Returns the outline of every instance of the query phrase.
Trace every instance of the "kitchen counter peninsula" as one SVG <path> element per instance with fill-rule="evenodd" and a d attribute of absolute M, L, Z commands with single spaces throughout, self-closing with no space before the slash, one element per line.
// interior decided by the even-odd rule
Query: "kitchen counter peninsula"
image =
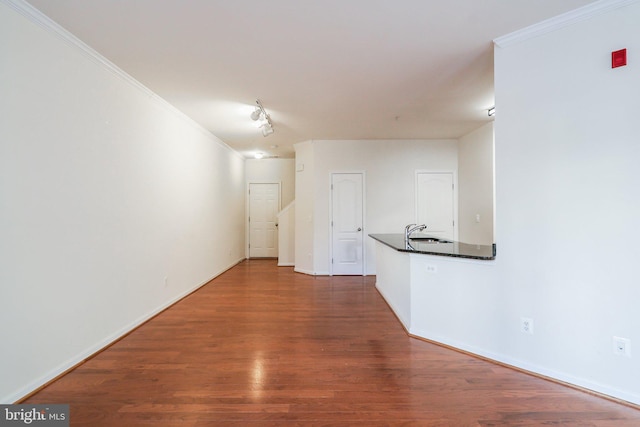
<path fill-rule="evenodd" d="M 397 251 L 418 254 L 434 255 L 484 260 L 491 260 L 495 259 L 496 253 L 496 245 L 477 245 L 454 241 L 445 241 L 433 242 L 429 240 L 433 239 L 438 240 L 429 236 L 423 236 L 410 239 L 408 245 L 405 241 L 405 237 L 401 232 L 394 234 L 370 234 L 369 236 L 375 240 Z"/>
<path fill-rule="evenodd" d="M 460 314 L 486 310 L 499 296 L 491 293 L 495 279 L 496 252 L 495 245 L 475 245 L 420 235 L 406 243 L 404 234 L 369 234 L 375 240 L 376 252 L 376 287 L 403 325 L 409 334 L 474 352 L 478 350 L 460 343 L 474 343 L 474 336 L 467 323 L 459 321 L 469 317 Z"/>

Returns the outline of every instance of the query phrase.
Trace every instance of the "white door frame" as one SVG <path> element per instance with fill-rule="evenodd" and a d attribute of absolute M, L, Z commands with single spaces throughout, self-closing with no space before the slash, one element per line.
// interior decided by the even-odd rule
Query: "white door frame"
<path fill-rule="evenodd" d="M 278 184 L 278 212 L 282 211 L 281 210 L 282 190 L 282 181 L 249 181 L 246 183 L 245 198 L 245 259 L 250 259 L 249 254 L 250 256 L 249 242 L 250 244 L 250 224 L 249 220 L 250 204 L 250 188 L 252 184 Z"/>
<path fill-rule="evenodd" d="M 333 175 L 340 174 L 358 174 L 362 175 L 362 210 L 363 214 L 362 223 L 363 233 L 362 252 L 363 262 L 362 275 L 367 276 L 367 253 L 366 249 L 367 245 L 366 232 L 367 228 L 366 221 L 366 171 L 362 170 L 338 170 L 329 172 L 327 188 L 329 188 L 329 210 L 328 225 L 329 233 L 328 237 L 329 243 L 329 275 L 333 277 L 333 265 L 332 261 L 333 257 L 333 228 L 331 223 L 333 216 L 333 197 L 331 187 L 333 180 Z"/>
<path fill-rule="evenodd" d="M 453 240 L 458 241 L 458 226 L 459 222 L 458 217 L 458 178 L 457 169 L 449 170 L 415 170 L 414 189 L 415 194 L 414 199 L 414 207 L 415 211 L 414 216 L 414 220 L 417 224 L 419 214 L 418 209 L 418 186 L 419 188 L 418 182 L 419 174 L 427 173 L 428 174 L 452 174 L 454 187 L 453 190 L 453 218 L 454 222 L 453 233 Z M 428 229 L 423 233 L 428 234 Z"/>

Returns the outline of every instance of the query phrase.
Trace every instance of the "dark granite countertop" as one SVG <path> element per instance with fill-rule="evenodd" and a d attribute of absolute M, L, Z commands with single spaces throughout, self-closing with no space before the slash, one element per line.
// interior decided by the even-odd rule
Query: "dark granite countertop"
<path fill-rule="evenodd" d="M 401 232 L 396 234 L 369 234 L 370 237 L 400 252 L 445 256 L 483 260 L 494 260 L 496 256 L 496 245 L 478 245 L 452 241 L 448 241 L 445 243 L 430 243 L 425 240 L 411 239 L 408 246 L 405 242 L 405 238 Z M 420 235 L 423 238 L 429 236 Z"/>

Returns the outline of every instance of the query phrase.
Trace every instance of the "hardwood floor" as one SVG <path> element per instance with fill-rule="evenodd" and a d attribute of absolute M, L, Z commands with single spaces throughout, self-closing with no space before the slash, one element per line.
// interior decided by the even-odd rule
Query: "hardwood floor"
<path fill-rule="evenodd" d="M 190 426 L 534 426 L 547 425 L 615 427 L 640 425 L 640 411 L 426 342 L 410 338 L 375 289 L 375 277 L 313 277 L 295 273 L 289 267 L 277 267 L 273 260 L 252 260 L 241 263 L 30 398 L 23 403 L 70 403 L 72 426 Z"/>

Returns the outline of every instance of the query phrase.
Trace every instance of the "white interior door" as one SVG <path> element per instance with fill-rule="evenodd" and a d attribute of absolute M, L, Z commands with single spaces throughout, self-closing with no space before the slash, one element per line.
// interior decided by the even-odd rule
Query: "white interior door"
<path fill-rule="evenodd" d="M 454 184 L 453 173 L 449 172 L 443 173 L 417 173 L 417 224 L 427 224 L 427 229 L 423 233 L 446 239 L 454 240 L 454 229 L 455 225 L 454 210 Z"/>
<path fill-rule="evenodd" d="M 363 173 L 336 173 L 331 175 L 331 186 L 332 214 L 331 218 L 332 230 L 332 274 L 339 275 L 364 275 L 363 244 L 364 227 L 363 222 Z"/>
<path fill-rule="evenodd" d="M 275 258 L 278 256 L 277 227 L 277 215 L 279 211 L 280 201 L 280 186 L 276 183 L 269 183 L 265 184 L 259 183 L 251 183 L 249 186 L 249 258 Z"/>

